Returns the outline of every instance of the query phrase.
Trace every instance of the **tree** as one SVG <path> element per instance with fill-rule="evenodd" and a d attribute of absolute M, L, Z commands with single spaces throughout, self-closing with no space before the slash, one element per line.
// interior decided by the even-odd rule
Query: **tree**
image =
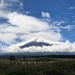
<path fill-rule="evenodd" d="M 15 60 L 16 59 L 15 56 L 11 55 L 9 59 L 11 61 Z"/>

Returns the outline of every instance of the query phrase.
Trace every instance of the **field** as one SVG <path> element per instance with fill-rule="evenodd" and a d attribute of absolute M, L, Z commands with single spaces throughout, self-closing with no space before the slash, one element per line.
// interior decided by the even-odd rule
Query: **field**
<path fill-rule="evenodd" d="M 74 59 L 70 58 L 55 58 L 45 57 L 42 57 L 38 58 L 13 58 L 15 59 L 9 58 L 10 59 L 6 58 L 7 59 L 0 58 L 0 75 L 75 75 L 75 59 L 73 58 Z"/>

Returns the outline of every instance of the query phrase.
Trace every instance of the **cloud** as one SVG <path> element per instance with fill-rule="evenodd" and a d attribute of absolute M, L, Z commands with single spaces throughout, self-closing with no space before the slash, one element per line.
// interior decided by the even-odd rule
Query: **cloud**
<path fill-rule="evenodd" d="M 49 51 L 50 49 L 50 52 L 71 52 L 75 52 L 75 45 L 74 47 L 75 43 L 71 43 L 68 41 L 67 41 L 63 43 L 61 42 L 59 42 L 58 45 L 55 45 L 48 48 Z M 66 53 L 64 53 L 64 54 L 65 54 Z"/>
<path fill-rule="evenodd" d="M 60 37 L 58 37 L 62 35 L 53 31 L 53 27 L 47 23 L 47 22 L 43 21 L 40 20 L 40 19 L 30 16 L 19 14 L 15 12 L 8 15 L 8 18 L 9 20 L 7 21 L 13 25 L 16 25 L 16 27 L 18 27 L 19 30 L 16 30 L 21 33 L 25 33 L 25 34 L 31 35 L 32 34 L 33 36 L 42 35 L 43 34 L 44 37 L 46 33 L 46 36 L 49 36 L 50 35 L 50 37 L 52 39 L 53 37 L 57 36 L 55 39 L 57 41 L 63 38 Z M 57 29 L 56 30 L 57 30 Z M 45 33 L 45 34 L 44 34 Z M 56 34 L 56 35 L 55 34 Z M 27 35 L 26 35 L 27 36 Z M 55 36 L 54 35 L 55 35 Z"/>
<path fill-rule="evenodd" d="M 4 5 L 4 0 L 1 0 L 0 3 L 0 8 L 3 8 L 5 4 Z"/>
<path fill-rule="evenodd" d="M 28 40 L 34 37 L 38 36 L 42 37 L 46 39 L 48 39 L 52 41 L 60 41 L 58 40 L 63 39 L 61 35 L 61 34 L 56 33 L 52 31 L 41 31 L 43 32 L 31 33 L 28 35 L 20 37 L 24 40 Z M 55 38 L 55 36 L 56 36 L 56 37 Z"/>
<path fill-rule="evenodd" d="M 10 45 L 15 42 L 14 39 L 15 37 L 16 39 L 16 35 L 12 33 L 0 33 L 0 42 L 7 43 L 5 44 L 10 44 Z"/>
<path fill-rule="evenodd" d="M 10 45 L 13 44 L 17 43 L 18 41 L 19 40 L 15 40 L 18 38 L 23 41 L 29 40 L 31 38 L 38 36 L 48 39 L 54 41 L 62 41 L 63 39 L 61 32 L 60 34 L 61 30 L 60 28 L 69 29 L 70 29 L 70 26 L 66 26 L 64 27 L 60 25 L 64 23 L 64 21 L 58 22 L 59 21 L 55 22 L 55 21 L 51 23 L 46 22 L 48 21 L 42 20 L 40 19 L 35 17 L 21 14 L 16 12 L 11 12 L 13 13 L 9 13 L 7 16 L 7 20 L 8 19 L 7 23 L 0 25 L 0 42 L 3 42 Z M 8 36 L 10 37 L 5 37 Z"/>
<path fill-rule="evenodd" d="M 10 1 L 15 2 L 19 2 L 21 0 L 10 0 L 12 1 L 8 0 L 6 1 L 8 1 L 12 2 Z"/>
<path fill-rule="evenodd" d="M 20 1 L 20 6 L 23 7 L 23 3 L 21 2 Z"/>
<path fill-rule="evenodd" d="M 72 29 L 72 26 L 71 25 L 67 25 L 63 27 L 60 28 L 65 29 L 69 30 L 68 31 Z"/>
<path fill-rule="evenodd" d="M 38 18 L 32 16 L 28 16 L 27 14 L 29 14 L 31 12 L 26 11 L 26 13 L 25 11 L 26 15 L 24 15 L 20 13 L 22 12 L 17 13 L 19 12 L 16 11 L 23 7 L 23 3 L 20 2 L 20 0 L 1 0 L 0 5 L 0 18 L 3 17 L 9 20 L 5 23 L 1 24 L 0 25 L 0 42 L 2 42 L 10 45 L 14 44 L 18 42 L 18 40 L 15 40 L 18 38 L 23 41 L 29 40 L 31 38 L 38 36 L 54 41 L 62 41 L 64 39 L 61 33 L 62 28 L 63 29 L 67 30 L 71 30 L 73 27 L 70 25 L 66 25 L 64 26 L 62 25 L 66 23 L 63 21 L 53 21 L 49 22 L 44 20 L 49 19 L 47 20 L 51 19 L 50 16 L 51 15 L 47 12 L 41 12 L 42 17 L 46 19 L 42 20 Z M 61 47 L 60 47 L 57 49 L 57 47 L 54 47 L 58 50 L 60 48 L 60 49 L 65 48 L 67 48 L 69 51 L 72 50 L 74 51 L 75 47 L 74 48 L 75 44 L 75 43 L 69 43 L 69 45 L 67 41 L 67 46 L 65 45 Z M 69 9 L 75 9 L 75 5 L 74 7 L 70 7 Z"/>
<path fill-rule="evenodd" d="M 69 10 L 71 10 L 75 9 L 75 6 L 71 7 L 69 7 Z"/>
<path fill-rule="evenodd" d="M 48 51 L 48 54 L 49 54 L 49 52 L 70 52 L 70 53 L 74 53 L 75 52 L 75 43 L 71 43 L 69 41 L 66 41 L 66 42 L 53 42 L 53 41 L 49 41 L 48 39 L 47 41 L 45 39 L 42 39 L 45 40 L 47 42 L 48 41 L 48 43 L 53 44 L 52 46 L 43 46 L 41 47 L 39 46 L 37 47 L 37 46 L 29 46 L 29 47 L 25 47 L 25 48 L 21 49 L 19 47 L 25 44 L 25 42 L 24 43 L 19 43 L 20 44 L 12 45 L 13 46 L 7 47 L 6 49 L 5 48 L 3 52 L 44 52 L 46 55 Z M 28 40 L 26 43 L 29 42 Z M 31 41 L 32 42 L 32 41 Z M 36 49 L 36 50 L 35 50 Z M 63 53 L 62 53 L 63 54 Z M 64 54 L 65 54 L 65 53 Z"/>
<path fill-rule="evenodd" d="M 56 25 L 58 29 L 64 29 L 70 31 L 68 30 L 72 30 L 73 26 L 74 25 L 67 25 L 63 26 L 64 23 L 65 25 L 65 21 L 55 21 L 51 24 L 55 25 L 56 28 Z"/>
<path fill-rule="evenodd" d="M 45 18 L 50 18 L 50 14 L 47 12 L 41 12 L 42 17 Z"/>
<path fill-rule="evenodd" d="M 20 0 L 10 0 L 12 1 L 8 0 L 1 0 L 0 7 L 0 17 L 4 17 L 9 20 L 5 23 L 1 24 L 0 25 L 0 42 L 3 42 L 10 45 L 18 42 L 15 40 L 18 38 L 23 41 L 27 40 L 33 37 L 38 36 L 44 37 L 51 40 L 56 41 L 62 40 L 63 39 L 61 33 L 60 35 L 60 30 L 59 28 L 55 26 L 50 24 L 44 20 L 42 20 L 32 16 L 28 16 L 27 14 L 31 12 L 28 12 L 27 10 L 26 15 L 24 15 L 19 13 L 18 14 L 16 10 L 20 8 L 18 7 L 23 7 L 22 1 L 21 3 Z M 50 14 L 47 12 L 42 12 L 42 16 L 45 18 L 50 18 Z M 10 12 L 14 10 L 16 12 Z M 17 9 L 14 9 L 15 8 Z M 7 36 L 9 37 L 6 37 Z"/>
<path fill-rule="evenodd" d="M 6 12 L 2 11 L 1 9 L 0 13 L 0 17 L 6 17 L 7 15 L 5 15 L 8 14 L 8 12 L 4 11 Z M 7 13 L 5 14 L 5 12 Z"/>
<path fill-rule="evenodd" d="M 53 24 L 54 25 L 60 26 L 66 22 L 64 21 L 54 21 Z"/>
<path fill-rule="evenodd" d="M 1 0 L 0 3 L 0 17 L 5 17 L 6 18 L 8 14 L 12 12 L 13 11 L 18 11 L 20 9 L 24 9 L 22 8 L 23 6 L 22 2 L 19 1 L 21 0 Z"/>
<path fill-rule="evenodd" d="M 16 43 L 16 40 L 14 39 L 18 38 L 24 41 L 25 41 L 36 36 L 40 36 L 50 40 L 57 41 L 59 41 L 63 39 L 63 38 L 58 28 L 52 25 L 47 22 L 43 21 L 40 19 L 36 18 L 32 16 L 25 15 L 17 13 L 18 12 L 14 12 L 7 15 L 9 16 L 7 16 L 8 22 L 9 24 L 0 25 L 0 30 L 1 28 L 0 33 L 1 38 L 0 36 L 0 41 L 2 41 L 8 44 L 12 44 Z M 10 36 L 6 38 L 5 37 L 5 36 Z M 21 36 L 19 36 L 20 33 Z"/>
<path fill-rule="evenodd" d="M 19 14 L 15 12 L 10 14 L 9 13 L 8 18 L 9 20 L 7 21 L 13 25 L 15 25 L 21 29 L 27 32 L 34 31 L 39 31 L 48 30 L 49 29 L 49 25 L 45 22 L 44 21 L 40 21 L 40 20 L 34 17 L 25 15 Z"/>
<path fill-rule="evenodd" d="M 0 3 L 0 17 L 5 17 L 6 16 L 4 11 L 3 11 L 6 5 L 5 6 L 4 0 L 1 0 Z"/>

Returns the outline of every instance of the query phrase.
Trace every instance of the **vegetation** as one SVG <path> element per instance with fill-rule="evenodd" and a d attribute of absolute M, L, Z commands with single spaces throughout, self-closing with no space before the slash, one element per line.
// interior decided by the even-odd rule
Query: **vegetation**
<path fill-rule="evenodd" d="M 61 58 L 55 58 L 43 57 L 41 58 L 24 58 L 26 59 L 22 58 L 16 58 L 16 60 L 10 61 L 10 58 L 9 60 L 7 59 L 0 59 L 0 75 L 75 75 L 75 59 L 67 58 L 63 58 L 59 59 Z"/>
<path fill-rule="evenodd" d="M 11 55 L 9 58 L 10 61 L 12 61 L 16 59 L 15 56 Z"/>

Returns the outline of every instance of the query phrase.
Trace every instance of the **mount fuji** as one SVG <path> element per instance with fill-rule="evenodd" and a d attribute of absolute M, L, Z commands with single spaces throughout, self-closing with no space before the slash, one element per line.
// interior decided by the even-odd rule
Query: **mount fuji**
<path fill-rule="evenodd" d="M 11 53 L 16 52 L 46 52 L 46 51 L 50 52 L 52 50 L 48 48 L 61 45 L 63 45 L 63 43 L 55 42 L 47 40 L 41 37 L 35 37 L 25 42 L 20 43 L 13 45 L 9 47 L 6 47 L 8 48 L 4 51 L 7 52 L 13 52 Z M 49 49 L 49 50 L 48 51 L 48 49 Z"/>
<path fill-rule="evenodd" d="M 69 45 L 69 44 L 62 42 L 56 42 L 44 39 L 45 38 L 39 37 L 35 37 L 25 42 L 19 43 L 6 48 L 2 53 L 2 55 L 13 55 L 11 54 L 15 55 L 19 55 L 30 56 L 38 56 L 42 55 L 40 56 L 45 55 L 54 55 L 52 54 L 57 55 L 64 55 L 68 54 L 66 55 L 70 54 L 68 55 L 75 53 L 70 50 L 71 48 Z"/>

